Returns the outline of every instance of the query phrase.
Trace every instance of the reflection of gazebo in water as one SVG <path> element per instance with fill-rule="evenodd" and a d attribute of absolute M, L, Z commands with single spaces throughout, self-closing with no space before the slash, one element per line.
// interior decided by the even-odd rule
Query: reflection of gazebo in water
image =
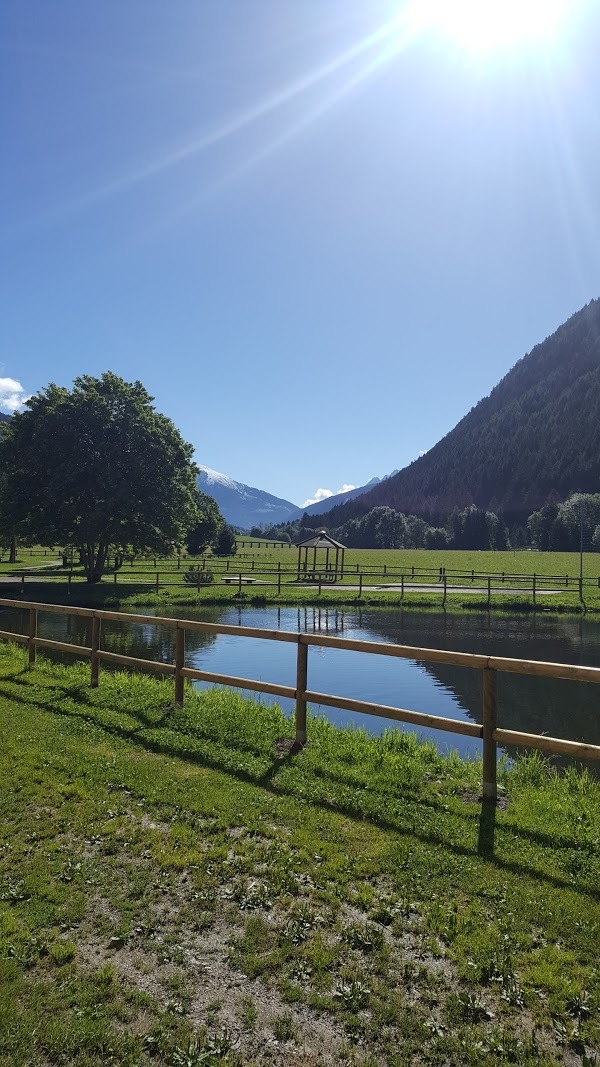
<path fill-rule="evenodd" d="M 335 540 L 324 531 L 320 531 L 312 537 L 297 544 L 298 552 L 298 580 L 328 581 L 335 582 L 339 576 L 343 578 L 345 546 Z M 308 559 L 312 550 L 312 560 Z M 323 550 L 325 554 L 323 559 Z"/>

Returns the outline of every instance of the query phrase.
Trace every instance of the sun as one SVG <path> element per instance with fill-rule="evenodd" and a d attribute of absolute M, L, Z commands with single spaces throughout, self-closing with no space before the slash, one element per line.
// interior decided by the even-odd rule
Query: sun
<path fill-rule="evenodd" d="M 568 12 L 573 7 L 569 0 L 422 0 L 416 4 L 422 25 L 448 38 L 465 50 L 477 54 L 527 46 L 548 45 L 558 40 Z"/>

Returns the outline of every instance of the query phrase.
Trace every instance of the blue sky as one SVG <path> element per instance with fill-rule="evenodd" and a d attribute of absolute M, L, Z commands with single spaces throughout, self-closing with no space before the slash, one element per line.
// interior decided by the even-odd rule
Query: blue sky
<path fill-rule="evenodd" d="M 600 291 L 600 4 L 591 0 L 571 0 L 554 35 L 534 16 L 527 41 L 519 38 L 516 21 L 532 0 L 513 4 L 515 25 L 501 21 L 502 4 L 480 2 L 497 21 L 482 46 L 465 33 L 465 0 L 446 0 L 445 19 L 431 17 L 432 0 L 389 3 L 376 0 L 107 0 L 3 0 L 0 13 L 1 258 L 0 403 L 6 411 L 52 380 L 68 386 L 76 375 L 112 370 L 129 380 L 139 378 L 196 449 L 199 462 L 300 504 L 320 489 L 356 485 L 405 465 L 445 434 L 522 356 Z"/>

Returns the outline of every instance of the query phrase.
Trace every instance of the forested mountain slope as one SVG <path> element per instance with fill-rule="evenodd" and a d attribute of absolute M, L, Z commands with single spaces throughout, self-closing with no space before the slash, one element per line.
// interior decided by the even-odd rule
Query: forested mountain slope
<path fill-rule="evenodd" d="M 600 300 L 593 301 L 572 317 L 551 336 L 521 359 L 491 392 L 441 440 L 428 453 L 353 502 L 339 507 L 322 519 L 331 528 L 380 504 L 428 518 L 445 517 L 454 510 L 471 504 L 510 516 L 527 515 L 550 500 L 565 499 L 571 491 L 600 492 Z"/>

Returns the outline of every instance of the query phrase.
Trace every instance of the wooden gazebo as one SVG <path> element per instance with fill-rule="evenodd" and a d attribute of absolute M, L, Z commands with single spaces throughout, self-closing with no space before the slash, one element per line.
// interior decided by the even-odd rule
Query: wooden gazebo
<path fill-rule="evenodd" d="M 298 580 L 320 580 L 334 582 L 344 574 L 344 560 L 345 546 L 335 540 L 324 531 L 319 531 L 317 534 L 297 544 L 298 552 Z M 308 557 L 312 549 L 312 560 Z"/>

